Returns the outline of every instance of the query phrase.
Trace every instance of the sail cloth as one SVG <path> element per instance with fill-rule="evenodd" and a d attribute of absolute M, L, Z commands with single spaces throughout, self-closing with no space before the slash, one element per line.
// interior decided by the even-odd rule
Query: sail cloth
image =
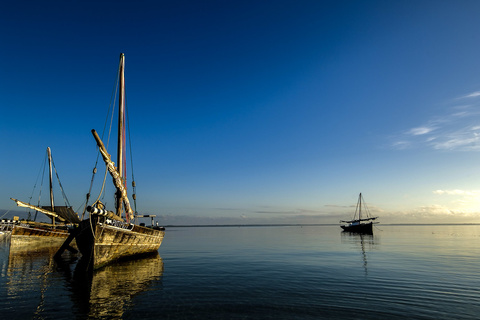
<path fill-rule="evenodd" d="M 111 176 L 112 176 L 113 182 L 120 194 L 124 203 L 126 213 L 127 213 L 131 221 L 134 217 L 133 215 L 133 211 L 131 208 L 126 189 L 123 185 L 122 177 L 119 174 L 114 162 L 111 160 L 111 156 L 108 153 L 102 141 L 95 130 L 93 128 L 91 131 L 96 141 L 103 159 Z"/>
<path fill-rule="evenodd" d="M 17 206 L 22 207 L 29 208 L 40 212 L 50 217 L 54 217 L 56 221 L 72 223 L 79 223 L 80 221 L 78 216 L 71 207 L 61 206 L 56 206 L 53 212 L 51 206 L 40 207 L 26 203 L 16 199 L 12 198 L 10 199 L 16 202 Z"/>
<path fill-rule="evenodd" d="M 72 207 L 64 206 L 55 206 L 54 208 L 54 212 L 59 216 L 66 221 L 70 223 L 80 223 L 81 220 L 79 219 L 78 215 L 74 212 Z M 42 206 L 42 208 L 48 210 L 48 211 L 52 211 L 52 210 L 51 206 Z"/>

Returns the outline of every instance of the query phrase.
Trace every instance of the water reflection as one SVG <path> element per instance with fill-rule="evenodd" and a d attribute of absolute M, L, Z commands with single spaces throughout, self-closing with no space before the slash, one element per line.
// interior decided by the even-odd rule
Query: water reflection
<path fill-rule="evenodd" d="M 4 286 L 5 284 L 6 297 L 11 305 L 15 305 L 15 314 L 21 318 L 37 318 L 41 316 L 49 299 L 49 292 L 55 285 L 52 279 L 52 274 L 55 269 L 55 262 L 53 258 L 55 251 L 54 247 L 37 248 L 29 251 L 22 248 L 18 250 L 7 242 L 2 243 L 2 260 L 4 264 L 2 267 L 2 275 L 5 279 Z M 6 266 L 6 271 L 3 270 L 3 266 Z"/>
<path fill-rule="evenodd" d="M 8 257 L 8 263 L 7 276 L 9 280 L 7 283 L 8 285 L 8 290 L 12 291 L 28 289 L 28 288 L 42 286 L 47 279 L 49 274 L 54 270 L 54 261 L 53 256 L 56 252 L 56 248 L 52 247 L 37 248 L 37 249 L 28 251 L 23 249 L 17 250 L 14 247 L 10 246 Z"/>
<path fill-rule="evenodd" d="M 347 232 L 342 232 L 342 243 L 349 243 L 353 245 L 355 249 L 360 251 L 362 255 L 363 265 L 365 276 L 369 275 L 368 274 L 368 267 L 367 252 L 374 248 L 374 246 L 378 244 L 378 239 L 372 234 L 351 233 Z"/>
<path fill-rule="evenodd" d="M 135 260 L 122 261 L 112 264 L 94 272 L 87 273 L 84 268 L 86 264 L 74 254 L 65 251 L 60 260 L 54 258 L 57 248 L 53 247 L 39 248 L 32 250 L 17 250 L 6 243 L 2 243 L 0 247 L 0 270 L 4 279 L 6 298 L 2 305 L 9 306 L 15 306 L 15 315 L 24 318 L 52 318 L 59 311 L 58 306 L 59 301 L 63 301 L 63 308 L 71 309 L 65 305 L 65 298 L 69 297 L 74 314 L 77 319 L 100 318 L 120 318 L 128 310 L 135 306 L 134 298 L 144 292 L 152 288 L 159 288 L 164 268 L 162 260 L 158 252 Z"/>
<path fill-rule="evenodd" d="M 155 253 L 140 259 L 121 261 L 107 266 L 99 270 L 93 272 L 85 272 L 86 262 L 81 260 L 77 265 L 74 271 L 71 284 L 72 301 L 76 310 L 75 314 L 79 315 L 81 319 L 86 316 L 88 318 L 100 318 L 104 317 L 113 318 L 121 317 L 126 310 L 132 306 L 134 297 L 152 287 L 155 282 L 160 282 L 163 274 L 164 267 L 163 262 L 157 251 Z"/>

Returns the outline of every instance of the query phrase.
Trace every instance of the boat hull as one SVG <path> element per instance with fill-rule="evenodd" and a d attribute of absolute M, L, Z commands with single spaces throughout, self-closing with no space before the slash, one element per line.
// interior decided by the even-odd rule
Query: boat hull
<path fill-rule="evenodd" d="M 10 247 L 16 249 L 26 248 L 33 250 L 41 248 L 61 245 L 69 235 L 68 229 L 63 229 L 31 224 L 16 224 L 11 227 L 10 242 Z"/>
<path fill-rule="evenodd" d="M 369 234 L 373 234 L 373 223 L 361 223 L 363 224 L 349 225 L 342 225 L 341 227 L 345 232 L 360 233 Z"/>
<path fill-rule="evenodd" d="M 112 262 L 120 259 L 149 253 L 158 251 L 165 233 L 163 230 L 158 230 L 151 228 L 109 220 L 103 217 L 94 215 L 89 219 L 83 220 L 79 225 L 76 231 L 75 238 L 78 247 L 82 255 L 90 259 L 89 263 L 89 267 L 96 269 L 100 268 Z"/>

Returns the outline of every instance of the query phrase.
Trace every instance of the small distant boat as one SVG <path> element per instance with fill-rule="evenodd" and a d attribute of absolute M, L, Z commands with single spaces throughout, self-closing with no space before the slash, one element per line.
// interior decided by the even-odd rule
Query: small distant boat
<path fill-rule="evenodd" d="M 345 232 L 349 232 L 369 234 L 373 234 L 373 224 L 378 223 L 374 221 L 379 217 L 372 217 L 367 207 L 363 198 L 362 194 L 360 193 L 357 203 L 356 210 L 354 216 L 352 220 L 345 221 L 345 220 L 339 221 L 342 223 L 346 223 L 345 225 L 341 225 L 341 227 Z"/>

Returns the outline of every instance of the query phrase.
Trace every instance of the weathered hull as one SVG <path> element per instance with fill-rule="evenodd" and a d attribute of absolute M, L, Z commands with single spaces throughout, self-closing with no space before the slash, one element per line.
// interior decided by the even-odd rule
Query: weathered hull
<path fill-rule="evenodd" d="M 90 265 L 93 269 L 97 269 L 113 261 L 128 257 L 154 252 L 158 251 L 164 236 L 164 231 L 130 224 L 113 221 L 109 221 L 103 217 L 93 215 L 90 219 L 83 220 L 79 225 L 76 231 L 75 239 L 82 256 L 89 257 L 90 261 Z"/>
<path fill-rule="evenodd" d="M 68 230 L 37 225 L 23 224 L 17 224 L 12 226 L 10 238 L 10 248 L 17 249 L 35 250 L 41 248 L 46 248 L 54 246 L 60 246 L 65 241 L 69 234 Z"/>
<path fill-rule="evenodd" d="M 373 223 L 362 223 L 364 224 L 352 225 L 342 225 L 341 228 L 346 232 L 360 233 L 369 234 L 373 234 Z"/>

